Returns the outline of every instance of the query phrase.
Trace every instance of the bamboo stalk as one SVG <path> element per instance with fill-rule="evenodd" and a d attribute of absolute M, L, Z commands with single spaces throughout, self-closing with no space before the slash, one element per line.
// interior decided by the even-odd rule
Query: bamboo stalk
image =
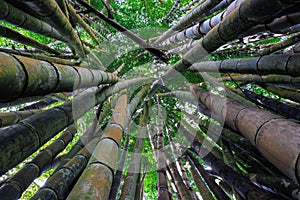
<path fill-rule="evenodd" d="M 20 198 L 22 194 L 28 187 L 32 183 L 34 179 L 41 175 L 44 172 L 48 170 L 49 166 L 54 159 L 57 155 L 59 153 L 64 149 L 73 138 L 73 137 L 76 132 L 76 127 L 72 125 L 65 130 L 61 136 L 61 137 L 56 140 L 42 151 L 33 159 L 29 162 L 14 175 L 7 180 L 0 188 L 0 195 L 1 199 L 6 200 L 4 199 L 16 200 Z"/>
<path fill-rule="evenodd" d="M 42 112 L 42 110 L 27 110 L 25 111 L 16 111 L 12 112 L 0 113 L 0 127 L 3 127 L 18 123 L 20 121 L 28 117 Z"/>
<path fill-rule="evenodd" d="M 23 35 L 9 28 L 2 25 L 0 25 L 0 36 L 3 37 L 8 38 L 12 40 L 16 41 L 23 44 L 28 45 L 41 50 L 45 51 L 49 53 L 58 55 L 60 52 L 51 48 L 46 45 L 35 40 L 29 37 Z"/>
<path fill-rule="evenodd" d="M 106 83 L 115 83 L 119 80 L 115 75 L 98 70 L 94 70 L 78 67 L 70 67 L 72 66 L 54 64 L 19 56 L 10 56 L 6 54 L 0 53 L 0 61 L 1 59 L 0 68 L 4 69 L 0 71 L 0 75 L 1 79 L 0 84 L 0 101 L 3 102 L 12 101 L 18 98 L 22 97 L 42 95 L 49 94 L 53 92 L 69 92 L 79 88 L 91 87 Z M 43 70 L 38 70 L 43 67 Z"/>
<path fill-rule="evenodd" d="M 9 4 L 4 1 L 0 1 L 0 19 L 7 22 L 17 26 L 19 26 L 24 29 L 49 37 L 56 39 L 61 40 L 62 36 L 52 27 L 48 24 L 16 8 Z"/>
<path fill-rule="evenodd" d="M 131 155 L 129 167 L 128 167 L 126 176 L 124 178 L 124 182 L 120 198 L 118 199 L 123 200 L 134 200 L 135 198 L 137 186 L 138 178 L 141 173 L 142 149 L 143 151 L 144 143 L 144 139 L 143 137 L 146 133 L 146 125 L 148 121 L 148 109 L 150 109 L 146 106 L 144 106 L 143 113 L 140 119 L 138 134 L 137 138 L 133 151 Z"/>
<path fill-rule="evenodd" d="M 109 191 L 112 183 L 113 175 L 113 169 L 114 169 L 118 154 L 118 149 L 121 141 L 122 135 L 124 128 L 124 124 L 126 115 L 127 95 L 123 93 L 119 98 L 110 122 L 105 129 L 103 134 L 100 140 L 97 144 L 95 149 L 85 169 L 72 190 L 67 199 L 76 199 L 80 198 L 85 199 L 89 198 L 96 199 L 108 199 L 109 195 L 108 191 Z"/>
<path fill-rule="evenodd" d="M 190 71 L 205 72 L 231 73 L 250 74 L 258 74 L 263 75 L 272 74 L 287 75 L 295 77 L 300 75 L 299 69 L 298 65 L 300 57 L 298 54 L 284 54 L 282 55 L 268 55 L 259 57 L 236 59 L 229 59 L 221 61 L 209 61 L 197 63 L 193 64 L 188 70 Z"/>
<path fill-rule="evenodd" d="M 96 138 L 93 140 L 83 148 L 68 162 L 60 169 L 50 177 L 47 180 L 44 186 L 37 191 L 34 196 L 31 197 L 31 200 L 35 200 L 42 199 L 46 200 L 55 199 L 65 199 L 74 185 L 74 184 L 85 168 L 91 155 L 91 152 L 95 147 L 100 138 Z"/>
<path fill-rule="evenodd" d="M 168 61 L 168 58 L 165 53 L 158 49 L 153 47 L 152 45 L 148 44 L 141 38 L 133 33 L 132 32 L 121 25 L 119 24 L 115 21 L 107 17 L 103 14 L 94 8 L 89 5 L 89 4 L 82 0 L 77 0 L 79 3 L 88 9 L 100 18 L 110 25 L 115 28 L 123 34 L 130 38 L 131 39 L 135 42 L 142 48 L 148 51 L 152 54 L 156 56 L 163 61 L 166 62 Z"/>
<path fill-rule="evenodd" d="M 226 125 L 239 132 L 249 139 L 252 144 L 256 146 L 263 156 L 276 166 L 282 172 L 295 181 L 300 178 L 296 169 L 299 168 L 298 158 L 300 153 L 298 146 L 300 142 L 298 135 L 300 129 L 299 125 L 295 123 L 266 111 L 251 107 L 247 107 L 240 104 L 209 93 L 200 88 L 192 87 L 193 90 L 195 90 L 199 100 L 207 106 L 209 110 L 214 110 L 215 113 L 221 116 L 221 120 L 224 120 Z M 285 148 L 285 154 L 281 153 L 281 148 Z"/>
<path fill-rule="evenodd" d="M 76 54 L 83 58 L 85 55 L 84 49 L 79 37 L 75 31 L 67 18 L 61 10 L 55 0 L 42 0 L 44 1 L 38 0 L 18 0 L 29 6 L 33 7 L 36 13 L 40 16 L 42 20 L 49 24 L 53 27 L 59 32 L 62 37 L 60 40 L 62 40 L 66 42 L 68 46 L 75 50 Z"/>

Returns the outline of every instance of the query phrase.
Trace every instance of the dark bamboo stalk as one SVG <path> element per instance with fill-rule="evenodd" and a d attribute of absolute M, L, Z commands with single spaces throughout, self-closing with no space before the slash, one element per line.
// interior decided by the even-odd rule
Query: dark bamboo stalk
<path fill-rule="evenodd" d="M 53 98 L 49 97 L 47 97 L 37 102 L 24 107 L 19 110 L 22 111 L 36 109 L 40 109 L 45 108 L 50 105 L 57 102 L 57 100 Z"/>
<path fill-rule="evenodd" d="M 165 53 L 158 49 L 153 47 L 152 45 L 148 44 L 141 38 L 133 33 L 132 32 L 121 25 L 119 24 L 115 21 L 107 17 L 103 14 L 94 8 L 89 5 L 89 4 L 82 0 L 75 0 L 85 7 L 90 11 L 97 15 L 100 18 L 125 35 L 131 39 L 135 42 L 142 48 L 148 51 L 152 54 L 156 56 L 163 61 L 166 62 L 168 61 L 168 57 Z"/>
<path fill-rule="evenodd" d="M 0 190 L 0 198 L 4 200 L 11 200 L 20 198 L 22 194 L 34 180 L 36 178 L 40 176 L 44 172 L 48 170 L 52 162 L 59 152 L 60 152 L 64 149 L 73 138 L 73 137 L 76 132 L 76 127 L 72 125 L 65 130 L 61 137 L 56 140 L 42 151 L 33 159 L 29 162 L 14 175 L 7 180 L 1 185 Z"/>
<path fill-rule="evenodd" d="M 94 149 L 96 145 L 99 140 L 99 137 L 93 140 L 83 148 L 68 162 L 60 169 L 54 173 L 51 177 L 47 179 L 47 181 L 44 186 L 37 191 L 34 196 L 31 197 L 31 200 L 37 200 L 41 199 L 45 200 L 60 199 L 65 199 L 74 185 L 79 176 L 81 175 L 87 164 L 89 159 L 90 159 L 92 150 Z"/>
<path fill-rule="evenodd" d="M 7 27 L 0 25 L 0 35 L 1 37 L 5 37 L 21 43 L 27 45 L 31 46 L 38 49 L 45 51 L 52 54 L 60 54 L 60 52 L 49 47 L 48 46 L 33 39 L 23 35 Z"/>

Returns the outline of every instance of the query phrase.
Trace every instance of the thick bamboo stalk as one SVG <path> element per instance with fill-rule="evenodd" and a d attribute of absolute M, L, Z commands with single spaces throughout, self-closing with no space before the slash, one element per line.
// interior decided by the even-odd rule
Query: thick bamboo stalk
<path fill-rule="evenodd" d="M 268 55 L 259 57 L 236 59 L 229 59 L 221 61 L 210 61 L 202 62 L 194 64 L 188 69 L 189 71 L 206 72 L 230 73 L 251 74 L 258 74 L 263 75 L 272 74 L 287 75 L 295 77 L 300 76 L 299 65 L 300 55 L 296 54 L 285 54 L 283 55 Z"/>
<path fill-rule="evenodd" d="M 60 199 L 65 199 L 74 185 L 74 184 L 85 168 L 91 156 L 91 153 L 99 140 L 99 138 L 96 138 L 93 140 L 83 148 L 68 162 L 60 169 L 50 177 L 47 180 L 44 186 L 37 191 L 34 196 L 31 197 L 31 200 L 37 200 L 41 199 L 45 200 Z"/>
<path fill-rule="evenodd" d="M 233 187 L 243 198 L 247 200 L 254 199 L 268 199 L 272 200 L 278 199 L 276 200 L 282 199 L 282 198 L 260 189 L 251 183 L 251 181 L 243 175 L 241 175 L 237 173 L 231 168 L 222 161 L 218 159 L 210 153 L 208 153 L 203 159 L 207 165 L 209 165 L 216 174 L 221 177 L 225 182 Z"/>
<path fill-rule="evenodd" d="M 271 75 L 267 76 L 253 75 L 235 75 L 237 76 L 225 77 L 227 76 L 217 79 L 220 81 L 232 81 L 246 83 L 252 83 L 265 84 L 263 83 L 283 84 L 287 86 L 294 87 L 299 86 L 300 82 L 300 78 L 296 77 L 297 78 L 290 77 L 292 76 L 280 75 Z"/>
<path fill-rule="evenodd" d="M 152 45 L 148 44 L 142 39 L 138 36 L 133 33 L 132 32 L 121 25 L 119 24 L 115 21 L 107 17 L 103 14 L 94 8 L 89 5 L 89 4 L 82 0 L 77 0 L 77 2 L 78 2 L 85 7 L 95 14 L 100 18 L 125 35 L 131 39 L 143 48 L 148 51 L 152 54 L 156 56 L 163 61 L 166 62 L 168 61 L 168 58 L 166 54 L 160 50 L 156 48 L 155 49 Z"/>
<path fill-rule="evenodd" d="M 156 158 L 157 163 L 158 181 L 158 198 L 159 200 L 170 199 L 169 191 L 166 173 L 166 168 L 167 164 L 165 155 L 163 151 L 164 151 L 164 120 L 165 120 L 163 116 L 162 109 L 162 108 L 158 100 L 158 108 L 157 106 L 158 112 L 158 123 L 157 125 L 158 131 L 156 134 L 157 146 L 156 144 L 157 149 Z M 180 195 L 183 199 L 185 198 L 182 190 L 179 185 L 177 185 Z M 175 173 L 171 171 L 171 173 L 176 183 L 177 179 L 173 173 Z M 153 138 L 153 139 L 155 143 L 155 138 Z M 177 169 L 172 169 L 175 170 Z"/>
<path fill-rule="evenodd" d="M 109 200 L 115 200 L 117 196 L 118 191 L 120 186 L 122 175 L 123 170 L 125 165 L 126 158 L 128 151 L 127 153 L 129 143 L 130 135 L 127 129 L 128 129 L 129 125 L 131 120 L 130 120 L 133 113 L 145 92 L 150 88 L 146 86 L 142 88 L 130 102 L 127 106 L 126 111 L 126 118 L 124 123 L 125 131 L 126 135 L 124 148 L 122 152 L 118 168 L 116 172 L 115 173 L 114 178 L 110 192 Z"/>
<path fill-rule="evenodd" d="M 27 110 L 25 111 L 17 111 L 2 113 L 0 113 L 0 127 L 3 127 L 18 123 L 20 121 L 28 117 L 42 112 L 42 110 Z"/>
<path fill-rule="evenodd" d="M 300 154 L 299 148 L 300 141 L 299 134 L 300 126 L 297 124 L 272 113 L 256 108 L 244 106 L 240 104 L 212 94 L 200 88 L 192 87 L 195 91 L 200 101 L 204 103 L 208 108 L 210 110 L 212 110 L 219 115 L 221 120 L 225 120 L 225 124 L 234 130 L 239 132 L 249 139 L 252 144 L 256 146 L 263 156 L 267 158 L 272 163 L 282 172 L 295 181 L 299 181 L 300 174 L 298 172 L 300 165 L 298 158 Z M 282 153 L 282 149 L 286 149 L 284 153 Z"/>
<path fill-rule="evenodd" d="M 124 168 L 127 154 L 130 138 L 130 136 L 127 132 L 126 137 L 124 142 L 124 146 L 120 160 L 120 162 L 117 170 L 114 175 L 114 180 L 113 180 L 108 200 L 116 200 L 119 189 L 121 183 L 122 175 Z"/>
<path fill-rule="evenodd" d="M 21 2 L 22 2 L 31 7 L 32 7 L 42 20 L 49 24 L 53 27 L 59 32 L 62 37 L 60 40 L 62 40 L 66 42 L 68 46 L 75 50 L 76 54 L 78 54 L 81 58 L 85 57 L 85 53 L 81 42 L 79 37 L 73 28 L 68 19 L 61 10 L 55 0 L 17 0 Z"/>
<path fill-rule="evenodd" d="M 300 23 L 300 18 L 299 20 L 300 14 L 299 10 L 296 11 L 298 12 L 293 12 L 293 13 L 281 16 L 276 18 L 270 23 L 263 23 L 259 25 L 253 27 L 248 30 L 244 33 L 240 35 L 239 34 L 239 38 L 245 37 L 246 36 L 251 35 L 258 32 L 263 32 L 268 31 L 276 33 L 281 33 L 282 30 L 292 26 L 296 25 Z"/>
<path fill-rule="evenodd" d="M 165 40 L 160 44 L 160 46 L 164 46 L 180 42 L 181 41 L 194 38 L 198 36 L 203 36 L 207 34 L 211 29 L 222 21 L 228 15 L 236 8 L 239 6 L 242 1 L 243 0 L 236 0 L 231 4 L 230 4 L 228 8 L 222 12 L 202 22 L 202 21 L 196 25 L 192 26 L 177 33 L 176 33 Z"/>
<path fill-rule="evenodd" d="M 106 83 L 115 83 L 119 80 L 115 75 L 98 70 L 94 70 L 78 67 L 73 67 L 65 65 L 52 64 L 47 62 L 37 60 L 19 56 L 11 56 L 6 54 L 0 53 L 0 70 L 1 68 L 0 75 L 1 79 L 0 84 L 0 102 L 12 101 L 18 98 L 22 97 L 42 95 L 49 94 L 53 92 L 69 92 L 79 88 L 91 87 Z M 44 70 L 38 70 L 42 68 Z"/>
<path fill-rule="evenodd" d="M 153 79 L 145 78 L 135 78 L 137 79 L 128 80 L 103 90 L 95 88 L 91 88 L 84 91 L 79 95 L 73 98 L 72 101 L 64 103 L 63 105 L 48 110 L 28 118 L 6 129 L 0 131 L 0 174 L 2 174 L 16 165 L 33 153 L 43 144 L 66 127 L 71 124 L 94 106 L 98 104 L 113 94 L 130 87 L 135 86 L 139 86 L 153 82 Z"/>
<path fill-rule="evenodd" d="M 282 11 L 290 7 L 295 3 L 295 1 L 291 1 L 286 4 L 280 1 L 281 0 L 276 0 L 271 2 L 267 0 L 249 0 L 247 1 L 243 1 L 239 7 L 237 8 L 224 20 L 216 26 L 194 47 L 190 50 L 183 56 L 181 60 L 176 63 L 166 72 L 162 78 L 154 83 L 151 91 L 149 94 L 150 98 L 157 91 L 160 86 L 172 79 L 177 72 L 177 71 L 181 72 L 185 70 L 198 61 L 198 62 L 210 53 L 214 51 L 222 45 L 227 42 L 232 40 L 242 33 L 246 31 L 250 28 L 256 25 L 264 22 L 271 19 L 276 15 Z M 254 8 L 262 8 L 260 9 L 252 9 Z"/>
<path fill-rule="evenodd" d="M 286 198 L 295 200 L 299 200 L 300 198 L 300 186 L 289 180 L 275 177 L 265 176 L 257 174 L 251 174 L 250 176 L 250 180 L 256 185 L 262 188 L 266 188 L 271 191 L 277 194 L 279 194 Z"/>
<path fill-rule="evenodd" d="M 105 129 L 103 134 L 100 140 L 97 144 L 95 149 L 84 171 L 69 195 L 67 199 L 108 199 L 109 195 L 109 191 L 113 180 L 113 172 L 118 155 L 118 151 L 122 136 L 126 114 L 127 96 L 126 94 L 122 94 L 119 98 L 117 103 L 113 114 L 111 119 L 109 123 Z"/>
<path fill-rule="evenodd" d="M 48 24 L 24 12 L 17 8 L 16 8 L 2 0 L 0 2 L 0 19 L 7 22 L 15 25 L 30 31 L 49 37 L 56 39 L 61 40 L 62 36 L 52 27 Z"/>
<path fill-rule="evenodd" d="M 0 37 L 5 37 L 23 44 L 31 46 L 40 50 L 42 50 L 52 54 L 60 54 L 60 52 L 51 48 L 46 45 L 35 40 L 29 37 L 23 35 L 9 28 L 2 25 L 0 25 Z"/>
<path fill-rule="evenodd" d="M 179 31 L 188 26 L 194 22 L 199 21 L 204 17 L 212 13 L 208 12 L 214 7 L 219 4 L 222 0 L 205 0 L 205 1 L 192 10 L 186 15 L 182 18 L 181 18 L 177 24 L 173 26 L 162 35 L 159 39 L 154 42 L 154 45 L 158 44 L 163 41 L 175 32 L 178 31 Z"/>
<path fill-rule="evenodd" d="M 46 171 L 49 166 L 54 159 L 68 144 L 73 138 L 73 137 L 76 132 L 76 127 L 72 125 L 65 130 L 61 137 L 56 140 L 37 155 L 33 160 L 29 162 L 22 168 L 13 176 L 8 179 L 0 188 L 0 198 L 4 200 L 7 199 L 11 200 L 20 198 L 22 194 L 28 187 L 34 179 L 41 175 L 45 171 Z"/>

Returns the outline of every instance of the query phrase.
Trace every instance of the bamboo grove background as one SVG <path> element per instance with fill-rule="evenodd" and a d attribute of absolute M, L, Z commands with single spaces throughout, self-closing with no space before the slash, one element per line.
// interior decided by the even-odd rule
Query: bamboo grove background
<path fill-rule="evenodd" d="M 0 0 L 0 199 L 57 199 L 162 199 L 203 200 L 256 199 L 268 200 L 283 199 L 300 199 L 300 94 L 299 90 L 300 78 L 300 0 L 145 0 L 141 1 L 109 0 L 18 0 L 14 1 Z"/>

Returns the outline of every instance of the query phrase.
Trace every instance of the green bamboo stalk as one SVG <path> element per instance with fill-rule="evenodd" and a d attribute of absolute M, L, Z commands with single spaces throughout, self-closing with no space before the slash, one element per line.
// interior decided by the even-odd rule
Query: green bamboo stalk
<path fill-rule="evenodd" d="M 100 42 L 93 32 L 90 27 L 80 16 L 80 15 L 77 14 L 76 11 L 72 5 L 68 2 L 67 3 L 67 4 L 70 15 L 74 21 L 78 23 L 78 24 L 84 28 L 84 29 L 99 46 L 100 44 Z"/>
<path fill-rule="evenodd" d="M 300 33 L 297 33 L 293 34 L 286 39 L 284 40 L 271 45 L 272 46 L 262 49 L 260 53 L 259 53 L 261 56 L 270 54 L 282 49 L 284 49 L 300 41 Z"/>
<path fill-rule="evenodd" d="M 46 45 L 35 40 L 29 37 L 23 35 L 9 28 L 2 25 L 0 25 L 0 37 L 5 37 L 23 44 L 28 45 L 33 47 L 47 52 L 53 54 L 60 54 L 60 52 L 51 48 Z"/>
<path fill-rule="evenodd" d="M 73 138 L 73 137 L 76 132 L 76 127 L 72 125 L 66 129 L 60 137 L 42 151 L 33 159 L 29 162 L 14 175 L 8 179 L 5 183 L 1 185 L 0 190 L 0 195 L 1 199 L 6 200 L 4 199 L 16 200 L 20 198 L 22 194 L 34 180 L 38 177 L 44 172 L 48 170 L 49 166 L 53 160 L 57 155 L 59 153 L 64 149 Z"/>
<path fill-rule="evenodd" d="M 281 55 L 269 55 L 258 57 L 249 58 L 229 59 L 221 61 L 209 61 L 197 63 L 192 65 L 188 70 L 190 71 L 205 72 L 229 73 L 252 74 L 258 74 L 263 75 L 272 74 L 287 75 L 295 77 L 300 75 L 298 64 L 299 62 L 300 56 L 296 54 L 285 54 Z"/>
<path fill-rule="evenodd" d="M 113 171 L 117 159 L 119 146 L 122 138 L 122 134 L 124 129 L 124 123 L 126 115 L 127 95 L 123 93 L 119 98 L 110 122 L 105 129 L 103 134 L 100 140 L 97 144 L 95 149 L 85 169 L 74 187 L 69 195 L 67 199 L 104 199 L 108 199 L 109 195 L 109 191 L 112 183 L 113 177 Z"/>
<path fill-rule="evenodd" d="M 300 152 L 298 146 L 300 142 L 298 135 L 300 129 L 299 125 L 295 123 L 266 111 L 256 108 L 244 106 L 236 102 L 230 101 L 225 98 L 219 97 L 208 92 L 200 88 L 193 87 L 192 89 L 196 91 L 199 100 L 207 106 L 209 110 L 214 110 L 218 115 L 222 116 L 222 120 L 225 120 L 225 124 L 234 130 L 239 132 L 249 139 L 252 144 L 256 146 L 263 156 L 276 166 L 282 172 L 295 181 L 299 178 L 299 174 L 296 169 L 300 166 L 298 160 Z M 281 150 L 283 146 L 286 153 L 282 154 Z"/>
<path fill-rule="evenodd" d="M 75 60 L 64 59 L 57 57 L 52 57 L 44 55 L 39 54 L 35 54 L 26 52 L 19 50 L 9 49 L 5 48 L 1 48 L 0 51 L 5 53 L 18 55 L 26 57 L 35 59 L 49 62 L 58 64 L 67 65 L 75 66 L 80 64 L 80 61 L 78 60 L 73 61 Z"/>
<path fill-rule="evenodd" d="M 62 36 L 52 27 L 48 24 L 24 12 L 17 8 L 16 8 L 9 4 L 4 1 L 0 1 L 0 19 L 7 22 L 17 26 L 19 26 L 24 29 L 49 37 L 56 39 L 61 40 Z"/>
<path fill-rule="evenodd" d="M 0 113 L 0 127 L 3 127 L 18 123 L 20 121 L 28 117 L 42 112 L 42 110 L 27 110 L 25 111 L 17 111 L 2 113 Z"/>
<path fill-rule="evenodd" d="M 142 85 L 151 83 L 154 80 L 150 78 L 137 78 L 118 83 L 113 86 L 103 90 L 95 88 L 90 88 L 84 91 L 70 101 L 65 103 L 62 105 L 48 110 L 30 117 L 6 129 L 0 131 L 0 174 L 4 173 L 19 163 L 34 152 L 51 138 L 84 114 L 94 106 L 105 100 L 108 97 L 115 93 L 127 88 L 137 87 Z"/>
<path fill-rule="evenodd" d="M 115 83 L 119 80 L 115 75 L 98 70 L 92 70 L 85 68 L 62 65 L 55 64 L 19 56 L 11 56 L 6 54 L 0 53 L 0 61 L 1 59 L 0 68 L 4 69 L 0 71 L 0 75 L 1 79 L 0 84 L 0 102 L 12 101 L 18 98 L 22 97 L 42 95 L 49 94 L 53 92 L 69 92 L 79 88 L 91 87 L 106 83 Z M 38 70 L 42 68 L 44 70 Z"/>
<path fill-rule="evenodd" d="M 146 133 L 146 125 L 148 121 L 148 107 L 144 105 L 143 113 L 140 119 L 138 134 L 137 138 L 133 151 L 131 155 L 130 162 L 127 172 L 126 176 L 124 178 L 124 182 L 120 198 L 118 199 L 123 200 L 134 200 L 135 198 L 137 186 L 138 178 L 141 173 L 142 149 L 143 151 L 144 143 L 144 138 L 142 138 Z"/>
<path fill-rule="evenodd" d="M 42 199 L 46 200 L 59 199 L 66 199 L 67 196 L 78 178 L 84 170 L 91 156 L 91 152 L 95 147 L 99 140 L 99 138 L 95 138 L 83 148 L 68 162 L 60 169 L 50 177 L 47 180 L 44 186 L 37 191 L 34 196 L 31 197 L 31 200 L 37 200 Z"/>
<path fill-rule="evenodd" d="M 300 95 L 297 91 L 286 88 L 280 87 L 270 84 L 262 84 L 261 86 L 267 90 L 276 94 L 280 96 L 281 97 L 292 100 L 296 102 L 300 103 Z"/>
<path fill-rule="evenodd" d="M 152 97 L 155 92 L 165 83 L 172 79 L 178 70 L 180 72 L 185 71 L 193 64 L 200 61 L 202 59 L 207 55 L 215 50 L 227 42 L 232 40 L 255 25 L 260 24 L 266 21 L 271 19 L 278 13 L 288 8 L 295 3 L 295 1 L 291 1 L 285 4 L 278 0 L 271 2 L 267 0 L 251 0 L 247 1 L 243 1 L 240 6 L 236 9 L 220 23 L 216 26 L 194 47 L 190 50 L 183 56 L 181 60 L 176 63 L 166 72 L 162 78 L 154 83 L 151 91 L 148 97 Z M 262 9 L 252 9 L 257 7 Z M 293 71 L 298 71 L 294 70 L 290 69 Z"/>
<path fill-rule="evenodd" d="M 34 11 L 37 13 L 42 20 L 49 24 L 57 30 L 62 36 L 61 40 L 65 41 L 71 48 L 75 50 L 76 54 L 78 54 L 81 58 L 85 57 L 85 53 L 81 42 L 79 37 L 75 31 L 67 18 L 61 10 L 55 0 L 17 0 L 21 2 L 22 2 L 31 7 L 33 7 Z"/>

